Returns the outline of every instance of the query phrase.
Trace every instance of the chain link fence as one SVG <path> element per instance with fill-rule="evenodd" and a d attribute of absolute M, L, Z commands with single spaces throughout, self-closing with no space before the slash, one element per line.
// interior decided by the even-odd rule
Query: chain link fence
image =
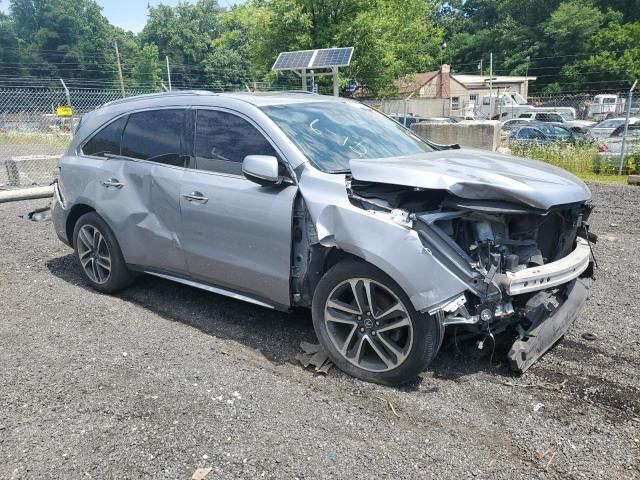
<path fill-rule="evenodd" d="M 70 142 L 74 128 L 81 115 L 96 108 L 105 103 L 122 97 L 122 93 L 118 90 L 74 89 L 68 91 L 68 96 L 64 89 L 34 88 L 0 88 L 0 189 L 9 189 L 48 185 L 53 181 L 59 156 L 64 153 Z M 57 115 L 57 106 L 72 106 L 72 115 L 67 118 Z M 125 92 L 126 96 L 138 95 L 152 92 L 143 90 L 131 90 Z"/>
<path fill-rule="evenodd" d="M 573 94 L 566 93 L 549 96 L 532 96 L 525 98 L 514 90 L 498 88 L 492 90 L 450 91 L 444 99 L 438 88 L 432 86 L 411 92 L 400 98 L 362 99 L 363 102 L 381 111 L 409 127 L 417 122 L 445 122 L 454 123 L 473 120 L 496 120 L 501 121 L 498 151 L 538 159 L 561 167 L 586 178 L 594 176 L 640 173 L 640 127 L 632 126 L 625 137 L 621 130 L 624 126 L 626 114 L 630 114 L 630 125 L 636 123 L 640 126 L 640 98 L 630 97 L 629 92 L 600 92 Z M 528 131 L 515 136 L 515 131 L 529 125 Z"/>
<path fill-rule="evenodd" d="M 75 88 L 69 90 L 45 88 L 0 88 L 0 189 L 10 189 L 49 185 L 53 181 L 59 156 L 64 153 L 70 142 L 75 125 L 83 114 L 96 108 L 105 103 L 122 97 L 120 90 Z M 404 122 L 407 117 L 412 117 L 410 123 L 425 118 L 453 117 L 458 120 L 499 118 L 503 121 L 520 116 L 524 111 L 522 107 L 510 101 L 509 105 L 504 104 L 508 99 L 497 90 L 493 94 L 494 102 L 492 106 L 488 95 L 474 94 L 451 94 L 449 98 L 422 98 L 418 95 L 412 98 L 386 99 L 360 99 L 366 103 Z M 545 107 L 557 111 L 572 109 L 574 120 L 588 120 L 594 122 L 607 118 L 623 116 L 626 109 L 626 95 L 606 94 L 557 95 L 550 97 L 533 97 L 528 99 L 528 104 L 535 107 Z M 569 148 L 556 145 L 552 148 L 535 148 L 546 154 L 530 155 L 542 160 L 557 163 L 546 158 L 547 149 L 555 152 L 553 157 L 563 158 L 562 166 L 577 173 L 592 171 L 598 159 L 596 155 L 599 146 L 596 141 Z M 57 107 L 71 105 L 73 114 L 68 117 L 58 116 Z M 640 115 L 640 101 L 634 101 L 630 109 L 632 115 Z M 146 90 L 126 90 L 125 97 L 153 92 Z M 269 85 L 259 90 L 272 90 Z"/>

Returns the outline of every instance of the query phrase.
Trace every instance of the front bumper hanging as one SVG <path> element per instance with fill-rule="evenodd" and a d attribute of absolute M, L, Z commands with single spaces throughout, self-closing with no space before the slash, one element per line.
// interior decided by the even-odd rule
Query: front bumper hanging
<path fill-rule="evenodd" d="M 512 370 L 523 373 L 553 346 L 567 331 L 573 322 L 578 316 L 588 297 L 592 278 L 576 278 L 566 288 L 563 293 L 564 301 L 558 302 L 558 298 L 550 296 L 542 291 L 528 302 L 529 311 L 527 315 L 532 322 L 531 327 L 514 342 L 507 356 Z"/>

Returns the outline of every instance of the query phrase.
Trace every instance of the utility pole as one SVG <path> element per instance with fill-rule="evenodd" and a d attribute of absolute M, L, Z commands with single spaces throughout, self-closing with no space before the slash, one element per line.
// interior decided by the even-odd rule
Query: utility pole
<path fill-rule="evenodd" d="M 491 51 L 490 56 L 490 76 L 489 80 L 490 92 L 490 120 L 491 120 L 493 116 L 494 106 L 494 102 L 492 86 L 493 78 L 493 55 Z"/>
<path fill-rule="evenodd" d="M 527 101 L 528 99 L 528 73 L 530 60 L 530 56 L 528 55 L 526 58 L 527 64 L 526 64 L 525 83 L 525 94 L 524 96 Z"/>
<path fill-rule="evenodd" d="M 119 52 L 117 42 L 117 40 L 114 41 L 116 55 L 118 72 L 121 90 L 121 93 L 123 98 L 125 97 L 125 93 L 124 84 L 121 66 Z"/>
<path fill-rule="evenodd" d="M 480 75 L 483 76 L 483 59 L 481 57 L 478 67 L 479 72 L 480 70 Z"/>
<path fill-rule="evenodd" d="M 169 91 L 172 91 L 171 75 L 169 63 L 169 58 L 167 54 L 166 59 L 166 63 L 168 79 L 168 83 Z"/>
<path fill-rule="evenodd" d="M 628 133 L 628 129 L 631 107 L 633 96 L 633 92 L 639 80 L 635 80 L 632 86 L 629 91 L 627 106 L 626 118 L 623 138 L 622 141 L 620 159 L 619 171 L 619 175 L 622 175 L 626 143 L 626 138 Z"/>

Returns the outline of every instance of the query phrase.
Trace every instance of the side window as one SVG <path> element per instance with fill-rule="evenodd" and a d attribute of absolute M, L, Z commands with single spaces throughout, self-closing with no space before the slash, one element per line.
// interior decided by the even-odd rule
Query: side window
<path fill-rule="evenodd" d="M 104 157 L 108 154 L 115 155 L 120 155 L 120 143 L 123 130 L 127 120 L 127 115 L 108 124 L 94 135 L 82 148 L 82 154 L 100 157 Z"/>
<path fill-rule="evenodd" d="M 185 117 L 185 109 L 164 109 L 140 112 L 131 114 L 122 137 L 122 155 L 133 158 L 152 161 L 163 164 L 177 166 L 184 166 L 185 158 L 184 151 L 181 140 Z"/>
<path fill-rule="evenodd" d="M 529 128 L 523 128 L 519 130 L 518 133 L 519 138 L 526 139 L 531 138 L 531 129 Z"/>
<path fill-rule="evenodd" d="M 545 139 L 545 135 L 540 131 L 538 130 L 532 129 L 531 136 L 530 138 L 537 139 Z"/>
<path fill-rule="evenodd" d="M 260 131 L 247 121 L 236 115 L 226 112 L 211 110 L 198 110 L 196 120 L 195 153 L 196 169 L 231 174 L 242 175 L 242 162 L 247 155 L 263 155 L 278 156 L 273 148 Z"/>

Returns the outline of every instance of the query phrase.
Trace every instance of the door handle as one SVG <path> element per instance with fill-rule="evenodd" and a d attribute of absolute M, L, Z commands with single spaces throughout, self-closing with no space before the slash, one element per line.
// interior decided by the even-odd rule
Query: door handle
<path fill-rule="evenodd" d="M 180 195 L 188 201 L 194 203 L 202 204 L 206 204 L 208 201 L 208 197 L 203 196 L 202 192 L 194 191 L 188 194 L 182 194 Z"/>
<path fill-rule="evenodd" d="M 110 178 L 110 179 L 101 182 L 102 185 L 107 188 L 113 187 L 117 189 L 121 189 L 124 185 L 118 180 L 114 178 Z"/>

